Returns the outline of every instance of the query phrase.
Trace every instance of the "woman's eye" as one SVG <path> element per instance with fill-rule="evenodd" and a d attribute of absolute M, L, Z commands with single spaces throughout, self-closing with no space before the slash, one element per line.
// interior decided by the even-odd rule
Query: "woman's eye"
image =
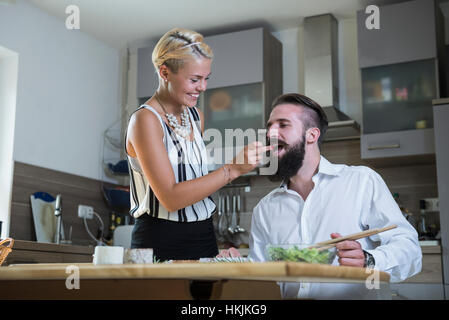
<path fill-rule="evenodd" d="M 198 82 L 198 79 L 191 79 L 191 81 L 195 83 Z"/>

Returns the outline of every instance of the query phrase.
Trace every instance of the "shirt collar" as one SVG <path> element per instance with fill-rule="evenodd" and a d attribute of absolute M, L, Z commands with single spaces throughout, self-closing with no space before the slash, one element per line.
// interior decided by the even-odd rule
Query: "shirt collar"
<path fill-rule="evenodd" d="M 339 176 L 342 168 L 340 166 L 330 163 L 326 158 L 321 155 L 320 157 L 320 161 L 318 169 L 318 173 L 313 177 L 315 177 L 321 174 L 329 175 L 334 176 Z M 284 192 L 288 190 L 287 181 L 283 180 L 280 185 L 276 190 L 276 191 L 281 192 L 285 191 Z"/>
<path fill-rule="evenodd" d="M 339 176 L 341 172 L 342 168 L 341 166 L 330 163 L 326 158 L 321 155 L 320 159 L 319 170 L 318 174 L 325 174 L 335 176 Z"/>

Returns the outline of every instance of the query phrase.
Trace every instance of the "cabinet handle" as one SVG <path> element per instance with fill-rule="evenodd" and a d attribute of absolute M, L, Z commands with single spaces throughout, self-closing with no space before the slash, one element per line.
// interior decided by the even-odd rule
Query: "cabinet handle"
<path fill-rule="evenodd" d="M 400 144 L 398 143 L 395 144 L 385 145 L 372 146 L 368 146 L 368 150 L 374 150 L 391 149 L 395 149 L 400 148 Z"/>

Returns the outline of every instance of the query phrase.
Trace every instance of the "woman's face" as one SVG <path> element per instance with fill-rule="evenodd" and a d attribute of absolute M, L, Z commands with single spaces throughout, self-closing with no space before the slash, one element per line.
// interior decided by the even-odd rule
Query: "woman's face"
<path fill-rule="evenodd" d="M 183 66 L 175 73 L 169 71 L 167 76 L 168 84 L 168 89 L 171 97 L 179 104 L 191 107 L 196 105 L 200 93 L 206 90 L 208 77 L 210 76 L 212 59 L 204 58 L 194 58 L 185 60 Z"/>

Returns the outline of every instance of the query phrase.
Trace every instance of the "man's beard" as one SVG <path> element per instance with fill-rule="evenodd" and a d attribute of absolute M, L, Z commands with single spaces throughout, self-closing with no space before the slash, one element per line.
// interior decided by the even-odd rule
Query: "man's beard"
<path fill-rule="evenodd" d="M 302 167 L 305 154 L 305 135 L 300 139 L 302 140 L 286 150 L 285 154 L 280 158 L 278 158 L 278 168 L 277 172 L 273 175 L 269 176 L 269 180 L 274 181 L 283 181 L 287 182 L 292 177 L 297 174 L 298 170 Z"/>

